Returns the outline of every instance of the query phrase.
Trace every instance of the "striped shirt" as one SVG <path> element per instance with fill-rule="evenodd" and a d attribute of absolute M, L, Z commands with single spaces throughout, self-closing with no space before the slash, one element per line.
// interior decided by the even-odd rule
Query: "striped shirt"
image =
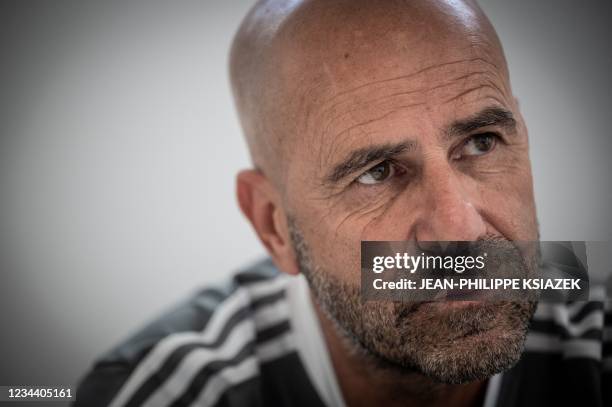
<path fill-rule="evenodd" d="M 151 406 L 345 406 L 304 278 L 288 276 L 278 272 L 268 259 L 234 275 L 227 284 L 199 292 L 98 360 L 79 385 L 74 406 Z M 612 307 L 604 308 L 604 302 L 591 301 L 566 304 L 540 304 L 532 321 L 521 360 L 512 368 L 491 378 L 486 387 L 485 406 L 561 405 L 612 406 Z"/>

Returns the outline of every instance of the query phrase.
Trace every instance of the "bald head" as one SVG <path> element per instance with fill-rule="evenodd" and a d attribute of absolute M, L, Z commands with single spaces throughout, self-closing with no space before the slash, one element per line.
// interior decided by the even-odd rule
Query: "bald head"
<path fill-rule="evenodd" d="M 508 84 L 507 71 L 501 47 L 493 28 L 476 4 L 470 1 L 394 0 L 371 1 L 367 0 L 312 0 L 308 1 L 264 0 L 258 2 L 244 19 L 233 43 L 230 62 L 231 81 L 238 111 L 254 164 L 277 186 L 285 184 L 288 162 L 295 161 L 297 154 L 305 154 L 304 145 L 310 144 L 309 153 L 317 153 L 311 148 L 324 142 L 321 137 L 333 138 L 339 135 L 332 131 L 334 117 L 347 113 L 365 114 L 354 107 L 341 110 L 350 103 L 362 104 L 382 99 L 391 92 L 417 92 L 439 70 L 453 77 L 469 76 L 470 70 L 489 71 L 485 74 L 502 76 L 501 84 Z M 408 89 L 392 83 L 393 79 L 410 77 L 414 78 Z M 390 84 L 384 89 L 376 84 Z M 412 99 L 406 103 L 419 103 Z"/>

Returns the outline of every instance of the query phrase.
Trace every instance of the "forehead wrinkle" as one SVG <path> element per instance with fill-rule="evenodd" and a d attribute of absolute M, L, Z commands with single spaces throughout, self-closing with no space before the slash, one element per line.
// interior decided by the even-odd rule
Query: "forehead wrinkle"
<path fill-rule="evenodd" d="M 480 84 L 482 85 L 475 86 L 464 90 L 458 94 L 450 98 L 442 101 L 443 106 L 445 104 L 451 103 L 466 97 L 470 94 L 478 91 L 480 95 L 487 89 L 492 89 L 495 93 L 499 93 L 498 88 L 490 84 Z M 502 103 L 502 105 L 506 105 L 506 103 Z"/>
<path fill-rule="evenodd" d="M 350 137 L 354 130 L 360 130 L 362 134 L 368 135 L 372 132 L 366 132 L 363 127 L 384 119 L 395 113 L 405 109 L 424 105 L 427 102 L 418 102 L 400 105 L 390 106 L 384 109 L 377 116 L 365 120 L 362 118 L 356 123 L 343 128 L 332 135 L 330 135 L 333 122 L 326 123 L 323 132 L 319 133 L 322 140 L 319 144 L 321 149 L 326 149 L 325 146 L 329 146 L 325 159 L 320 159 L 320 171 L 325 167 L 325 162 L 329 163 L 333 162 L 334 153 L 340 150 L 346 135 Z M 489 71 L 475 71 L 462 75 L 442 84 L 425 89 L 419 89 L 415 91 L 401 92 L 397 92 L 393 95 L 401 95 L 406 93 L 423 92 L 429 93 L 446 87 L 455 86 L 463 86 L 456 81 L 464 80 L 466 81 L 476 76 L 485 77 L 487 83 L 480 83 L 476 86 L 461 91 L 460 95 L 454 95 L 452 99 L 456 99 L 461 97 L 476 90 L 482 90 L 488 88 L 492 89 L 494 94 L 499 92 L 503 96 L 502 90 L 491 80 L 487 77 L 492 73 Z M 365 108 L 370 108 L 370 104 L 366 101 L 359 104 L 359 106 L 344 113 L 339 114 L 329 120 L 338 120 L 339 118 L 349 116 L 354 119 L 354 113 Z M 378 97 L 379 100 L 391 98 L 389 96 Z M 491 95 L 492 99 L 498 100 L 498 99 Z"/>
<path fill-rule="evenodd" d="M 466 80 L 462 91 L 455 95 L 442 101 L 440 105 L 444 105 L 455 102 L 467 97 L 474 92 L 478 92 L 477 99 L 483 99 L 482 94 L 488 90 L 492 91 L 486 97 L 493 99 L 503 106 L 509 106 L 509 101 L 505 99 L 510 95 L 506 86 L 506 82 L 498 72 L 483 72 L 483 78 L 484 80 L 480 83 L 469 86 Z M 502 87 L 499 86 L 500 82 Z M 498 95 L 501 99 L 497 97 Z"/>
<path fill-rule="evenodd" d="M 326 155 L 326 159 L 323 168 L 330 165 L 333 165 L 334 161 L 334 156 L 338 156 L 337 151 L 343 151 L 343 145 L 348 144 L 343 142 L 344 140 L 359 137 L 356 135 L 351 137 L 351 132 L 357 129 L 362 136 L 368 137 L 372 134 L 367 132 L 362 127 L 367 125 L 384 119 L 396 112 L 397 111 L 393 110 L 375 118 L 361 122 L 341 131 L 332 137 L 330 143 L 321 143 L 322 147 L 327 144 L 329 147 Z"/>
<path fill-rule="evenodd" d="M 458 48 L 460 52 L 466 53 L 469 57 L 433 64 L 409 73 L 385 78 L 378 80 L 371 80 L 348 89 L 337 91 L 337 81 L 332 76 L 332 72 L 327 63 L 325 65 L 325 73 L 328 78 L 327 83 L 334 84 L 330 92 L 332 96 L 318 103 L 318 109 L 324 121 L 330 122 L 334 119 L 324 118 L 331 112 L 341 111 L 336 117 L 346 114 L 343 110 L 346 105 L 351 103 L 363 94 L 376 93 L 381 89 L 385 92 L 390 88 L 391 94 L 372 99 L 370 96 L 365 102 L 369 105 L 388 96 L 405 95 L 418 92 L 422 89 L 426 91 L 426 86 L 417 85 L 417 89 L 410 89 L 406 91 L 397 92 L 395 88 L 404 88 L 404 83 L 408 83 L 409 87 L 414 87 L 412 79 L 417 82 L 428 82 L 424 78 L 430 77 L 440 70 L 448 70 L 450 74 L 445 74 L 446 78 L 452 75 L 457 71 L 462 72 L 462 76 L 452 78 L 449 83 L 463 78 L 467 79 L 480 72 L 484 73 L 488 71 L 499 78 L 504 85 L 505 61 L 501 52 L 496 52 L 498 49 L 488 36 L 480 34 L 468 34 L 469 39 L 469 45 Z M 501 58 L 501 65 L 497 63 L 496 56 Z M 343 66 L 341 62 L 339 70 L 341 75 Z M 398 66 L 404 65 L 401 59 Z M 445 86 L 442 84 L 431 89 Z"/>
<path fill-rule="evenodd" d="M 396 113 L 397 113 L 403 109 L 422 105 L 425 103 L 416 103 L 414 104 L 404 105 L 395 107 L 389 111 L 377 117 L 360 122 L 342 130 L 337 133 L 330 138 L 334 141 L 341 138 L 345 133 L 349 138 L 351 131 L 355 130 L 359 130 L 362 134 L 371 136 L 372 132 L 368 132 L 363 129 L 363 127 L 376 122 L 383 120 Z"/>
<path fill-rule="evenodd" d="M 374 81 L 370 80 L 366 83 L 351 89 L 338 92 L 330 98 L 317 103 L 317 112 L 315 119 L 317 123 L 327 123 L 324 133 L 326 133 L 334 120 L 353 110 L 357 110 L 364 105 L 371 106 L 374 102 L 395 96 L 406 96 L 443 87 L 447 84 L 451 86 L 455 80 L 467 79 L 480 73 L 491 72 L 497 72 L 497 64 L 481 57 L 476 57 L 435 64 L 415 72 Z M 449 71 L 438 76 L 445 78 L 452 77 L 444 83 L 429 87 L 422 84 L 428 82 L 427 78 L 432 76 L 434 71 Z M 472 64 L 481 62 L 484 66 L 469 68 Z M 362 100 L 355 108 L 351 108 L 350 104 L 355 104 L 355 100 Z M 372 94 L 379 94 L 383 95 L 372 97 Z M 330 79 L 326 82 L 338 82 Z"/>
<path fill-rule="evenodd" d="M 333 96 L 325 100 L 320 103 L 322 110 L 333 109 L 346 101 L 341 100 L 345 96 L 351 97 L 355 93 L 366 90 L 373 86 L 386 84 L 395 81 L 407 79 L 410 79 L 419 75 L 424 75 L 430 73 L 431 70 L 441 69 L 455 65 L 468 63 L 479 62 L 489 65 L 496 70 L 500 69 L 495 63 L 484 57 L 477 56 L 471 58 L 454 60 L 452 61 L 433 64 L 410 73 L 368 82 L 355 86 L 351 88 L 336 92 Z M 339 81 L 330 80 L 331 83 L 336 83 Z M 340 102 L 336 99 L 341 99 Z M 329 104 L 331 106 L 325 106 Z"/>
<path fill-rule="evenodd" d="M 337 121 L 347 116 L 353 117 L 353 114 L 365 108 L 370 109 L 375 107 L 379 107 L 385 103 L 390 104 L 395 103 L 395 98 L 399 97 L 417 95 L 420 93 L 429 93 L 435 90 L 441 89 L 448 86 L 454 85 L 456 81 L 463 80 L 463 79 L 467 80 L 472 77 L 477 75 L 486 74 L 487 71 L 473 71 L 455 78 L 453 78 L 444 83 L 431 87 L 423 86 L 417 89 L 402 91 L 397 91 L 388 95 L 385 95 L 373 98 L 368 98 L 367 100 L 357 103 L 356 107 L 344 112 L 339 113 L 329 119 L 323 120 L 326 123 L 322 132 L 323 137 L 327 137 L 333 124 Z M 419 106 L 425 104 L 425 102 L 416 102 L 414 103 L 403 104 L 396 106 L 391 106 L 388 108 L 394 108 L 398 109 L 402 108 Z M 324 111 L 323 116 L 326 115 Z"/>

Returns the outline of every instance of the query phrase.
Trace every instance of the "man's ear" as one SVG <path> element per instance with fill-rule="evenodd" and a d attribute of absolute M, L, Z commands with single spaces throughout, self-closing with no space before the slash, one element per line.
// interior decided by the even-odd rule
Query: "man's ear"
<path fill-rule="evenodd" d="M 284 209 L 278 192 L 265 175 L 258 170 L 242 170 L 237 176 L 236 192 L 239 205 L 243 213 L 249 220 L 261 241 L 268 251 L 277 267 L 288 274 L 298 274 L 299 270 L 291 242 Z"/>

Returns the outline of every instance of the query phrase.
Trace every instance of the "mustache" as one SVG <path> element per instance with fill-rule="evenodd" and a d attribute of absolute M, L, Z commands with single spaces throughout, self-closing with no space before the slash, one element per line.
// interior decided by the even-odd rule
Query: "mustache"
<path fill-rule="evenodd" d="M 510 245 L 511 241 L 499 235 L 491 234 L 487 234 L 474 241 L 414 241 L 415 249 L 418 250 L 426 255 L 435 256 L 441 255 L 442 256 L 448 255 L 453 256 L 475 256 L 482 252 L 478 250 L 487 247 L 491 247 L 503 245 Z"/>

